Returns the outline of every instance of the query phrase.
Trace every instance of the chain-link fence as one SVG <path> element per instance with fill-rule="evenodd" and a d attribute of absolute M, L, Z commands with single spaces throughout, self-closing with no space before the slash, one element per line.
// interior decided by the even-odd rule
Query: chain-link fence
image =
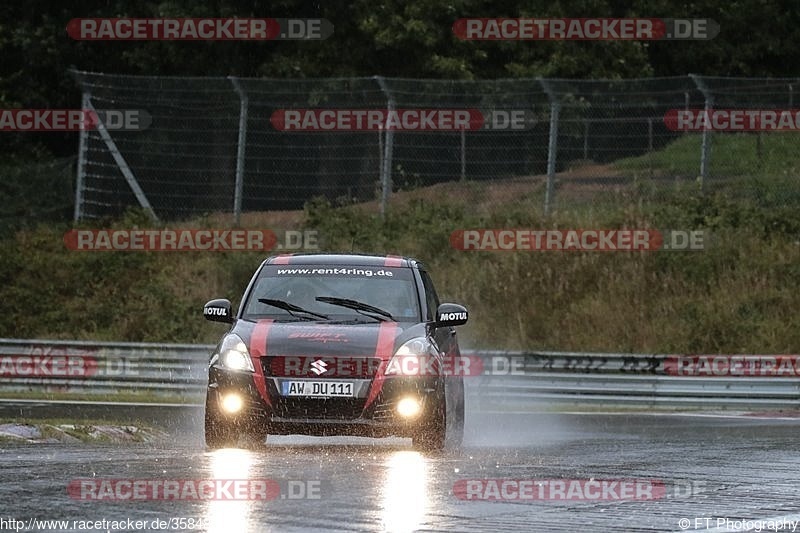
<path fill-rule="evenodd" d="M 75 219 L 115 216 L 129 206 L 142 206 L 164 220 L 230 211 L 238 222 L 240 212 L 297 209 L 316 195 L 344 202 L 375 202 L 382 212 L 390 208 L 392 198 L 406 192 L 449 183 L 446 193 L 451 196 L 478 184 L 509 193 L 492 198 L 515 198 L 522 194 L 539 199 L 544 211 L 587 204 L 657 201 L 676 191 L 726 191 L 775 204 L 800 196 L 795 190 L 797 135 L 783 132 L 677 130 L 666 118 L 677 111 L 721 109 L 792 109 L 798 79 L 754 79 L 689 76 L 627 80 L 520 79 L 483 81 L 394 79 L 377 77 L 306 80 L 213 78 L 142 77 L 73 72 L 83 91 L 84 109 L 145 109 L 153 121 L 144 131 L 85 131 L 81 134 L 75 209 Z M 526 112 L 524 127 L 492 127 L 409 131 L 396 128 L 284 131 L 272 120 L 280 110 L 337 110 L 479 110 L 488 122 L 493 113 Z"/>

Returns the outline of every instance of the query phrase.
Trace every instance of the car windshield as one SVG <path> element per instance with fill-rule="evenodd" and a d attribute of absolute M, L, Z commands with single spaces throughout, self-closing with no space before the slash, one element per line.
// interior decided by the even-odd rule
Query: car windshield
<path fill-rule="evenodd" d="M 412 271 L 408 268 L 395 268 L 352 266 L 321 266 L 313 265 L 290 268 L 270 265 L 263 268 L 247 297 L 243 317 L 247 319 L 275 318 L 281 320 L 308 320 L 309 316 L 316 320 L 325 320 L 320 317 L 308 314 L 324 315 L 330 321 L 373 321 L 386 320 L 388 315 L 397 322 L 421 322 L 420 304 Z M 282 309 L 264 300 L 285 302 L 309 312 Z M 352 305 L 342 305 L 342 299 L 367 304 L 359 309 Z M 368 307 L 377 308 L 370 311 Z"/>

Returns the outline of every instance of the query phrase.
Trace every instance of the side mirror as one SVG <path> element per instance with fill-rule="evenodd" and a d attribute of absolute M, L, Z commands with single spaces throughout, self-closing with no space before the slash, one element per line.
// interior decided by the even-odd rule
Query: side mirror
<path fill-rule="evenodd" d="M 232 323 L 233 321 L 231 306 L 230 300 L 225 299 L 215 299 L 206 303 L 203 310 L 204 317 L 210 321 L 228 323 Z"/>
<path fill-rule="evenodd" d="M 435 326 L 438 327 L 457 326 L 465 324 L 468 319 L 468 313 L 465 307 L 452 303 L 442 303 L 437 307 Z"/>

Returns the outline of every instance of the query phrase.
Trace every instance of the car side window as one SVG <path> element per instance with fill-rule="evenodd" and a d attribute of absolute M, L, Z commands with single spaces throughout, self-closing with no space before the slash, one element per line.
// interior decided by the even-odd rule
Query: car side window
<path fill-rule="evenodd" d="M 422 281 L 426 296 L 427 316 L 427 320 L 434 320 L 436 311 L 439 305 L 439 299 L 434 288 L 432 280 L 426 271 L 420 271 Z"/>

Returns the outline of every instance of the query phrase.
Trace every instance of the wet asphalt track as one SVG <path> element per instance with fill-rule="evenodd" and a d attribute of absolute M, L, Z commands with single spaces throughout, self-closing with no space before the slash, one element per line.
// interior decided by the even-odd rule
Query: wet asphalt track
<path fill-rule="evenodd" d="M 428 456 L 410 450 L 410 442 L 403 439 L 378 440 L 337 438 L 272 437 L 264 449 L 206 451 L 201 442 L 199 413 L 182 414 L 172 422 L 175 442 L 134 445 L 3 444 L 0 453 L 0 530 L 14 530 L 1 519 L 142 520 L 185 518 L 202 519 L 202 528 L 146 528 L 145 530 L 234 532 L 358 530 L 365 531 L 681 531 L 679 519 L 690 518 L 690 532 L 717 526 L 716 518 L 753 519 L 800 515 L 800 418 L 554 413 L 490 414 L 469 412 L 463 450 Z M 270 501 L 81 501 L 68 496 L 66 486 L 75 478 L 178 479 L 183 480 L 261 478 L 276 480 L 283 494 Z M 453 493 L 454 482 L 472 478 L 551 479 L 642 479 L 664 484 L 667 495 L 643 501 L 563 501 L 492 502 L 459 500 Z M 319 490 L 317 499 L 292 499 L 303 490 Z M 57 531 L 87 531 L 70 527 Z M 687 495 L 693 485 L 697 494 Z"/>

